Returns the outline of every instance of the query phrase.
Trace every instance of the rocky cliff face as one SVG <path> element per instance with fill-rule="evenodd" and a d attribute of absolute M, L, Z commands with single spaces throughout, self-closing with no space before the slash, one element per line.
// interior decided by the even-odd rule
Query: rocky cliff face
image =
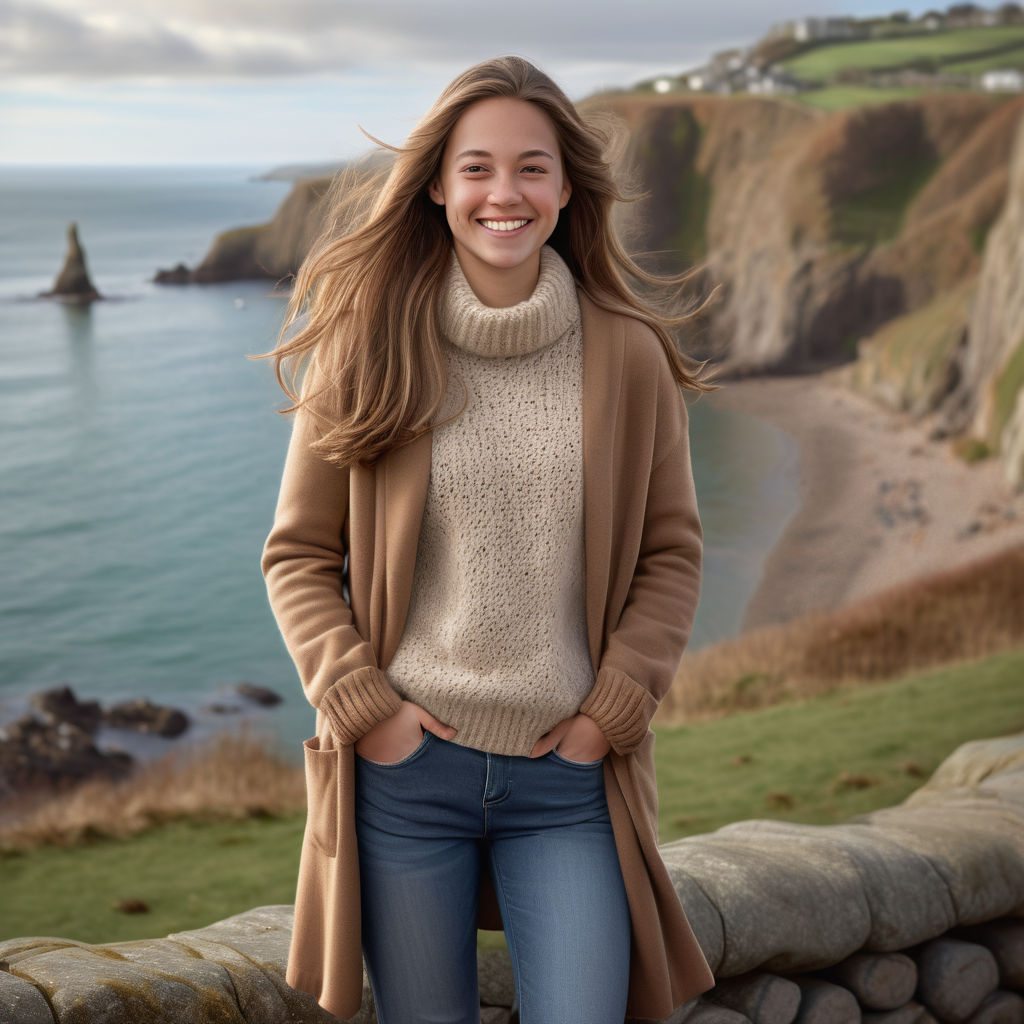
<path fill-rule="evenodd" d="M 807 370 L 843 364 L 836 376 L 891 407 L 922 417 L 941 410 L 939 432 L 976 440 L 974 451 L 1000 450 L 1011 484 L 1024 487 L 1024 263 L 1024 98 L 1002 101 L 983 95 L 939 94 L 917 100 L 826 114 L 790 104 L 756 99 L 675 99 L 661 103 L 618 98 L 610 103 L 630 127 L 630 158 L 651 194 L 633 229 L 646 247 L 679 253 L 685 262 L 707 261 L 696 292 L 721 283 L 721 296 L 690 350 L 716 358 L 724 370 L 739 373 Z"/>
<path fill-rule="evenodd" d="M 157 283 L 212 283 L 245 279 L 278 279 L 294 274 L 321 228 L 324 212 L 324 202 L 331 178 L 318 178 L 298 181 L 267 224 L 231 229 L 218 235 L 212 247 L 198 266 L 191 270 L 181 264 L 171 270 L 158 270 L 154 278 Z"/>
<path fill-rule="evenodd" d="M 378 173 L 387 168 L 392 158 L 390 153 L 374 152 L 351 163 L 337 166 L 333 173 L 298 179 L 269 222 L 261 225 L 242 227 L 220 233 L 201 263 L 192 270 L 181 263 L 169 270 L 158 270 L 153 279 L 158 283 L 211 283 L 247 279 L 280 279 L 294 275 L 317 238 L 326 227 L 331 185 L 351 167 L 357 175 Z M 286 167 L 278 173 L 290 173 Z"/>
<path fill-rule="evenodd" d="M 917 311 L 979 271 L 981 242 L 1004 202 L 1012 135 L 1024 102 L 1000 102 L 989 96 L 938 94 L 918 100 L 826 114 L 791 102 L 753 98 L 683 97 L 662 101 L 612 98 L 607 104 L 628 122 L 631 134 L 629 157 L 651 194 L 639 213 L 638 241 L 647 248 L 673 250 L 689 262 L 708 261 L 699 289 L 721 283 L 721 298 L 710 315 L 701 345 L 730 372 L 749 373 L 805 369 L 850 361 L 858 340 L 894 319 Z"/>
<path fill-rule="evenodd" d="M 1017 488 L 1024 486 L 1024 119 L 1019 124 L 1009 173 L 1006 203 L 986 242 L 983 263 L 962 344 L 955 355 L 956 384 L 942 406 L 943 428 L 947 433 L 967 434 L 1002 454 L 1010 483 Z"/>

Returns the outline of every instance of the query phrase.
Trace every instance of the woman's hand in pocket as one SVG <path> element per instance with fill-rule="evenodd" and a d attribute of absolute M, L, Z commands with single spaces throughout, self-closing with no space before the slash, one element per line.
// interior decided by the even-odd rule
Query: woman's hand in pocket
<path fill-rule="evenodd" d="M 611 745 L 595 721 L 585 714 L 580 713 L 558 723 L 535 743 L 530 756 L 535 757 L 543 756 L 555 748 L 566 759 L 582 763 L 600 760 L 610 751 Z"/>
<path fill-rule="evenodd" d="M 385 764 L 400 761 L 414 751 L 421 741 L 425 730 L 447 740 L 452 739 L 456 733 L 455 729 L 442 723 L 420 706 L 410 701 L 403 700 L 397 712 L 379 723 L 357 740 L 354 751 L 367 760 Z"/>

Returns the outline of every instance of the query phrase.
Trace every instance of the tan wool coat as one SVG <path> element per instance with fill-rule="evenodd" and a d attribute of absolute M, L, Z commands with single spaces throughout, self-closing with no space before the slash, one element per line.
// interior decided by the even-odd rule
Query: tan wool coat
<path fill-rule="evenodd" d="M 688 923 L 658 850 L 657 798 L 650 719 L 673 678 L 691 629 L 700 591 L 702 535 L 691 470 L 687 408 L 654 331 L 633 318 L 604 311 L 580 291 L 583 341 L 583 467 L 587 635 L 596 683 L 579 709 L 595 720 L 612 746 L 603 768 L 608 805 L 631 913 L 632 939 L 628 1015 L 664 1019 L 681 1003 L 713 986 L 714 977 Z M 342 1019 L 358 1012 L 362 990 L 361 917 L 354 807 L 354 742 L 370 728 L 396 711 L 401 699 L 384 674 L 401 638 L 410 599 L 414 565 L 431 464 L 431 434 L 390 452 L 371 467 L 334 468 L 308 449 L 317 432 L 310 414 L 297 413 L 273 526 L 262 559 L 270 602 L 308 699 L 316 709 L 316 735 L 304 743 L 308 813 L 300 860 L 287 982 Z M 502 927 L 486 869 L 481 891 L 480 927 Z"/>

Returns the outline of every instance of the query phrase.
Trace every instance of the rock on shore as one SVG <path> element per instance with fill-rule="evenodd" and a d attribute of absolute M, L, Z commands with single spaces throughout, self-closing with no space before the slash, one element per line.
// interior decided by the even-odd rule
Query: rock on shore
<path fill-rule="evenodd" d="M 104 709 L 97 701 L 80 701 L 69 687 L 61 687 L 34 694 L 30 702 L 38 713 L 23 716 L 0 728 L 0 802 L 29 789 L 72 784 L 93 777 L 124 778 L 134 765 L 136 760 L 125 751 L 100 749 L 94 736 L 102 725 L 170 738 L 178 736 L 189 727 L 189 718 L 184 712 L 142 699 L 125 701 Z"/>

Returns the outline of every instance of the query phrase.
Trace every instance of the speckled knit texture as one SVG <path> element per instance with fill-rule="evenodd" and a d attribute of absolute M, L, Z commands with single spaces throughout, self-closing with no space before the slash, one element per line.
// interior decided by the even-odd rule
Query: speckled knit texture
<path fill-rule="evenodd" d="M 412 598 L 400 645 L 386 672 L 394 688 L 457 730 L 454 742 L 495 753 L 528 756 L 537 739 L 559 721 L 576 713 L 595 683 L 586 637 L 582 485 L 582 338 L 579 307 L 571 271 L 551 248 L 542 248 L 540 278 L 530 300 L 498 310 L 479 303 L 454 256 L 444 290 L 442 321 L 451 384 L 440 420 L 460 408 L 465 384 L 468 404 L 460 416 L 433 432 L 431 471 L 415 566 Z"/>

